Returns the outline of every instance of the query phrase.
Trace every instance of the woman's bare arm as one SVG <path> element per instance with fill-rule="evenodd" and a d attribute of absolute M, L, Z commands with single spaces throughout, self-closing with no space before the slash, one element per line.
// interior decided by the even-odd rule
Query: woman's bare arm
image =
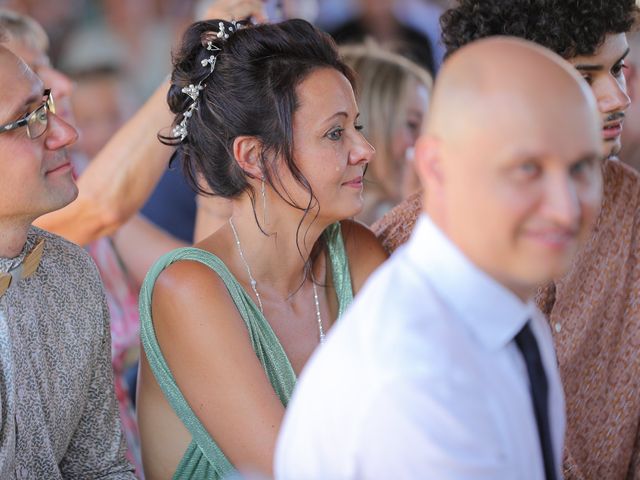
<path fill-rule="evenodd" d="M 253 349 L 246 326 L 220 278 L 207 267 L 198 263 L 182 261 L 171 265 L 159 277 L 154 290 L 152 305 L 154 327 L 160 347 L 178 386 L 199 419 L 234 466 L 238 469 L 272 475 L 272 460 L 277 436 L 285 409 L 272 387 Z"/>
<path fill-rule="evenodd" d="M 130 277 L 139 288 L 152 265 L 158 258 L 174 249 L 190 245 L 157 226 L 140 214 L 136 214 L 116 231 L 113 237 L 114 245 L 128 272 Z"/>

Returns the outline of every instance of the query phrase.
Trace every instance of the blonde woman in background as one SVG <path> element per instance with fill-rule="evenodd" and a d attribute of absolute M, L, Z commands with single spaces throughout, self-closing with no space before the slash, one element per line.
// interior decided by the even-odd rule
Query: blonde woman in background
<path fill-rule="evenodd" d="M 423 119 L 427 109 L 432 83 L 431 75 L 424 69 L 405 57 L 387 50 L 372 41 L 361 45 L 351 45 L 340 48 L 344 62 L 356 71 L 358 103 L 365 136 L 376 147 L 376 160 L 369 165 L 365 178 L 366 182 L 364 193 L 364 210 L 355 218 L 369 225 L 373 223 L 404 198 L 419 188 L 410 161 L 412 157 L 413 147 L 419 135 Z"/>

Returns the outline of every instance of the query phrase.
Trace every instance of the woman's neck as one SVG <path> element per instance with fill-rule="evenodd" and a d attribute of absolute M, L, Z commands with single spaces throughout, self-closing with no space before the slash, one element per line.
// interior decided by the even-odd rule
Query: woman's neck
<path fill-rule="evenodd" d="M 227 233 L 234 245 L 233 260 L 239 271 L 246 272 L 247 268 L 258 285 L 267 285 L 285 298 L 296 290 L 303 282 L 305 267 L 314 245 L 328 224 L 318 219 L 314 220 L 314 215 L 311 211 L 300 224 L 304 213 L 290 208 L 283 212 L 276 212 L 274 207 L 264 217 L 258 209 L 255 215 L 252 205 L 248 200 L 235 202 Z M 260 225 L 260 228 L 256 222 L 256 215 Z"/>

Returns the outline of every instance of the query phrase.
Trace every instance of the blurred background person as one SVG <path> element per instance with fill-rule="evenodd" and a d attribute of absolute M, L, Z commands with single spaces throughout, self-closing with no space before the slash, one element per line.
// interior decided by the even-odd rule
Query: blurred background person
<path fill-rule="evenodd" d="M 433 73 L 437 71 L 442 61 L 444 50 L 440 40 L 439 17 L 447 7 L 449 0 L 375 0 L 371 2 L 363 0 L 320 0 L 316 23 L 323 29 L 334 34 L 338 43 L 359 43 L 367 36 L 374 38 L 380 43 L 397 48 L 401 47 L 399 51 Z"/>
<path fill-rule="evenodd" d="M 52 91 L 56 98 L 57 114 L 66 121 L 72 123 L 73 119 L 70 98 L 74 83 L 66 75 L 52 67 L 48 54 L 50 43 L 47 33 L 37 21 L 29 17 L 5 8 L 0 8 L 0 25 L 5 33 L 6 38 L 3 45 L 26 62 L 30 68 L 35 72 Z"/>
<path fill-rule="evenodd" d="M 401 20 L 394 13 L 394 0 L 358 0 L 357 5 L 357 15 L 345 23 L 334 28 L 329 31 L 338 43 L 343 44 L 360 43 L 368 37 L 372 37 L 380 44 L 391 49 L 395 50 L 426 68 L 432 74 L 436 69 L 432 43 L 429 37 Z"/>
<path fill-rule="evenodd" d="M 64 40 L 69 33 L 79 26 L 82 20 L 82 14 L 92 2 L 88 0 L 55 0 L 55 8 L 52 8 L 52 2 L 47 0 L 0 0 L 0 6 L 26 15 L 34 20 L 44 28 L 51 43 L 48 52 L 56 64 L 59 59 Z"/>
<path fill-rule="evenodd" d="M 126 120 L 134 111 L 134 101 L 128 90 L 122 71 L 117 64 L 97 64 L 79 68 L 69 74 L 75 83 L 75 87 L 71 104 L 80 135 L 79 139 L 74 146 L 81 154 L 86 155 L 89 159 L 94 158 Z"/>
<path fill-rule="evenodd" d="M 356 218 L 369 226 L 404 198 L 418 189 L 417 179 L 410 159 L 427 110 L 432 78 L 426 70 L 403 56 L 386 50 L 371 40 L 365 44 L 344 46 L 340 50 L 344 60 L 356 73 L 357 98 L 364 135 L 376 149 L 375 159 L 368 167 L 365 177 L 364 208 Z"/>

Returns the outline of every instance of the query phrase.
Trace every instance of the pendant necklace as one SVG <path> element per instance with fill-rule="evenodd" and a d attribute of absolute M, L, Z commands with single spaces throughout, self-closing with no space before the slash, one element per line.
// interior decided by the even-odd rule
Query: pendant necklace
<path fill-rule="evenodd" d="M 250 285 L 257 299 L 259 310 L 264 315 L 264 310 L 260 294 L 257 288 L 257 283 L 252 274 L 248 263 L 244 255 L 237 232 L 231 218 L 228 219 L 234 236 L 236 245 L 241 259 L 245 267 L 250 281 Z M 314 299 L 316 314 L 316 319 L 318 327 L 320 345 L 324 343 L 325 337 L 322 321 L 317 290 L 316 284 L 312 279 L 312 284 Z"/>

